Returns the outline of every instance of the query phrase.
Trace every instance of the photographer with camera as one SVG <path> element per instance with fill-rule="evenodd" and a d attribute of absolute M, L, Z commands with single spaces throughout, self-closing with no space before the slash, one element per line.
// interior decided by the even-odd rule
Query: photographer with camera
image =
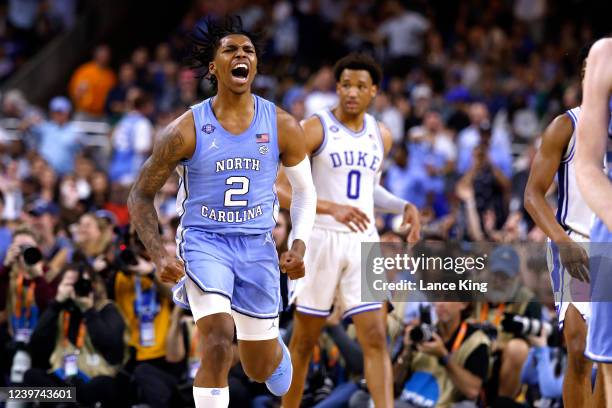
<path fill-rule="evenodd" d="M 164 408 L 176 406 L 192 406 L 192 385 L 195 374 L 199 366 L 202 345 L 197 334 L 197 329 L 190 312 L 175 305 L 172 313 L 170 325 L 166 338 L 166 352 L 165 359 L 167 364 L 163 368 L 158 364 L 150 364 L 146 361 L 140 362 L 134 371 L 133 378 L 139 387 L 138 394 L 138 400 L 143 402 L 152 408 Z"/>
<path fill-rule="evenodd" d="M 24 374 L 24 386 L 66 387 L 71 386 L 76 387 L 76 398 L 80 404 L 91 405 L 102 402 L 102 406 L 115 406 L 118 397 L 114 378 L 118 372 L 125 355 L 124 335 L 125 323 L 116 306 L 107 298 L 104 282 L 85 264 L 67 265 L 63 274 L 55 299 L 42 315 L 32 335 L 30 345 L 33 367 Z"/>
<path fill-rule="evenodd" d="M 126 366 L 126 371 L 132 375 L 132 380 L 135 384 L 138 392 L 143 393 L 148 388 L 148 383 L 153 381 L 152 366 L 162 371 L 172 372 L 177 368 L 166 360 L 166 341 L 171 321 L 172 304 L 171 297 L 171 287 L 167 284 L 161 282 L 155 273 L 155 265 L 134 231 L 130 229 L 119 248 L 113 268 L 116 270 L 111 286 L 118 306 L 127 323 L 128 345 L 130 349 L 130 358 Z"/>
<path fill-rule="evenodd" d="M 494 249 L 489 257 L 488 271 L 491 275 L 487 297 L 488 302 L 480 302 L 476 303 L 474 316 L 486 330 L 494 341 L 492 346 L 493 356 L 491 377 L 485 387 L 488 403 L 497 408 L 522 406 L 515 402 L 521 386 L 521 371 L 528 356 L 529 350 L 528 336 L 539 336 L 542 331 L 551 333 L 551 324 L 542 321 L 542 305 L 535 300 L 535 295 L 520 283 L 520 261 L 519 256 L 515 249 L 508 245 L 503 245 Z"/>
<path fill-rule="evenodd" d="M 41 252 L 38 248 L 37 238 L 33 231 L 22 225 L 15 230 L 0 273 L 0 309 L 5 311 L 5 322 L 0 321 L 0 330 L 6 333 L 1 338 L 9 338 L 7 348 L 2 350 L 0 360 L 3 369 L 10 369 L 10 383 L 20 383 L 23 379 L 23 374 L 30 366 L 30 358 L 26 350 L 27 345 L 40 316 L 54 296 L 54 289 L 47 281 L 44 276 L 44 268 Z M 4 341 L 1 347 L 5 347 Z"/>
<path fill-rule="evenodd" d="M 490 213 L 494 220 L 494 225 L 488 225 L 483 218 L 480 218 L 480 227 L 489 239 L 497 240 L 495 231 L 502 228 L 508 215 L 508 207 L 511 189 L 511 162 L 507 162 L 503 146 L 493 143 L 493 134 L 491 124 L 488 120 L 481 120 L 479 124 L 472 127 L 471 131 L 478 141 L 474 146 L 469 160 L 468 149 L 464 149 L 463 155 L 460 147 L 459 167 L 466 170 L 458 183 L 459 186 L 466 186 L 473 191 L 473 200 L 469 203 L 476 208 L 478 214 Z"/>
<path fill-rule="evenodd" d="M 39 247 L 48 268 L 45 278 L 50 282 L 59 283 L 59 276 L 63 270 L 65 265 L 70 262 L 74 249 L 74 245 L 62 230 L 58 228 L 59 220 L 59 207 L 54 203 L 39 198 L 26 208 L 22 214 L 22 219 L 32 230 L 36 231 L 39 238 Z"/>
<path fill-rule="evenodd" d="M 429 319 L 422 316 L 420 324 L 410 324 L 406 326 L 403 347 L 395 359 L 393 365 L 395 394 L 397 398 L 395 406 L 399 408 L 444 407 L 468 408 L 476 406 L 475 402 L 487 377 L 490 351 L 490 339 L 475 326 L 466 321 L 471 312 L 471 302 L 433 302 L 438 320 L 435 325 L 428 324 Z"/>
<path fill-rule="evenodd" d="M 521 374 L 521 382 L 528 385 L 527 396 L 527 400 L 532 406 L 536 406 L 542 408 L 559 408 L 563 406 L 562 399 L 563 384 L 566 370 L 567 370 L 567 356 L 561 345 L 562 336 L 558 330 L 549 336 L 548 330 L 541 330 L 540 335 L 527 337 L 531 346 L 528 357 Z"/>

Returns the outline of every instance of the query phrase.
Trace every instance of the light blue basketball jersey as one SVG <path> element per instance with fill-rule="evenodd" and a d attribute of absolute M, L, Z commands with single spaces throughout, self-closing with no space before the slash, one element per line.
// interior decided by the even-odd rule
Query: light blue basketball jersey
<path fill-rule="evenodd" d="M 595 216 L 591 230 L 591 243 L 589 247 L 591 316 L 588 322 L 587 342 L 585 352 L 585 356 L 596 362 L 612 363 L 612 316 L 612 301 L 610 301 L 612 292 L 612 281 L 609 274 L 612 269 L 612 254 L 610 247 L 612 240 L 612 233 L 599 217 Z M 606 156 L 606 163 L 608 178 L 612 181 L 612 151 L 608 148 Z M 608 127 L 608 139 L 612 139 L 612 119 Z M 612 112 L 612 98 L 609 105 Z"/>
<path fill-rule="evenodd" d="M 278 204 L 274 183 L 276 179 L 279 162 L 279 151 L 277 139 L 276 106 L 272 103 L 253 94 L 255 109 L 254 117 L 248 129 L 239 135 L 234 135 L 226 131 L 217 120 L 212 109 L 212 99 L 208 99 L 191 107 L 195 123 L 196 139 L 196 149 L 191 159 L 184 161 L 178 169 L 181 178 L 179 192 L 177 199 L 177 210 L 181 218 L 180 228 L 177 232 L 177 241 L 182 241 L 185 230 L 197 230 L 232 235 L 254 235 L 268 232 L 275 226 Z"/>

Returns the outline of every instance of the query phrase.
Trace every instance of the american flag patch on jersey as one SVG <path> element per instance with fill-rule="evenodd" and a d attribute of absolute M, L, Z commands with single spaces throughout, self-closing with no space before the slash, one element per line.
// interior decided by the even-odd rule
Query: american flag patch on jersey
<path fill-rule="evenodd" d="M 259 143 L 268 143 L 269 141 L 269 134 L 267 133 L 264 133 L 260 134 L 256 134 L 256 142 Z"/>

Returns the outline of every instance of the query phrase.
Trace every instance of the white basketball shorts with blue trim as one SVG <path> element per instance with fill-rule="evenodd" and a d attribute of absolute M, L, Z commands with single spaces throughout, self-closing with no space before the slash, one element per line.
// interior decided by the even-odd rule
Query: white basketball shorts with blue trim
<path fill-rule="evenodd" d="M 553 242 L 549 240 L 547 248 L 547 261 L 549 269 L 555 304 L 556 311 L 559 318 L 559 327 L 562 328 L 566 312 L 571 303 L 587 322 L 590 317 L 591 313 L 591 306 L 589 300 L 589 285 L 579 281 L 572 277 L 561 262 L 560 251 L 559 247 Z M 571 230 L 568 235 L 574 242 L 588 242 L 590 238 Z"/>
<path fill-rule="evenodd" d="M 298 312 L 314 316 L 325 317 L 330 314 L 334 301 L 337 296 L 345 311 L 344 318 L 360 313 L 382 308 L 382 302 L 362 302 L 361 297 L 361 242 L 379 242 L 379 237 L 375 230 L 363 233 L 343 232 L 316 227 L 312 231 L 304 259 L 305 267 L 305 277 L 296 281 L 289 294 L 290 302 L 295 303 Z"/>

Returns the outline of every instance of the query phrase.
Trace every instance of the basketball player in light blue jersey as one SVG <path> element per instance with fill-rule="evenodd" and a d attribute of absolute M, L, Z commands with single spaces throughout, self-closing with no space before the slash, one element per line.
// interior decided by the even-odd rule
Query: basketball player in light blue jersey
<path fill-rule="evenodd" d="M 281 396 L 289 389 L 292 376 L 292 365 L 288 350 L 279 337 L 278 315 L 281 302 L 278 260 L 272 235 L 278 204 L 274 186 L 280 161 L 285 167 L 285 172 L 293 188 L 291 214 L 295 240 L 290 250 L 281 256 L 281 268 L 292 280 L 304 276 L 303 256 L 314 221 L 316 198 L 302 130 L 294 118 L 271 103 L 251 93 L 251 85 L 257 72 L 258 50 L 256 38 L 243 30 L 240 18 L 227 17 L 219 20 L 209 19 L 205 28 L 199 28 L 193 40 L 193 62 L 217 87 L 216 95 L 194 106 L 169 125 L 142 169 L 129 198 L 130 215 L 139 235 L 155 262 L 162 281 L 177 283 L 173 289 L 175 303 L 191 309 L 202 339 L 203 349 L 200 366 L 195 376 L 193 392 L 196 407 L 225 408 L 230 403 L 227 376 L 233 359 L 232 344 L 235 325 L 241 362 L 247 376 L 258 382 L 264 382 L 273 394 Z M 177 259 L 167 259 L 158 230 L 158 219 L 152 200 L 174 170 L 179 172 L 181 180 L 177 205 L 181 220 L 177 235 Z"/>
<path fill-rule="evenodd" d="M 608 140 L 611 134 L 610 117 L 610 99 L 612 92 L 612 38 L 598 40 L 589 51 L 583 89 L 583 103 L 578 123 L 576 171 L 579 188 L 585 200 L 596 216 L 591 229 L 590 261 L 591 287 L 591 317 L 589 321 L 585 356 L 599 363 L 600 370 L 603 374 L 606 406 L 612 408 L 612 301 L 612 261 L 610 247 L 612 243 L 612 187 L 609 160 L 607 164 L 607 175 L 602 169 L 602 159 L 611 155 L 606 153 Z"/>
<path fill-rule="evenodd" d="M 589 240 L 592 212 L 580 194 L 576 181 L 575 169 L 576 129 L 581 106 L 577 106 L 556 117 L 545 130 L 541 138 L 541 144 L 534 159 L 525 191 L 525 207 L 535 222 L 549 237 L 548 260 L 559 325 L 563 333 L 568 353 L 568 364 L 563 383 L 563 406 L 603 406 L 603 390 L 599 381 L 593 396 L 591 381 L 592 363 L 584 356 L 587 328 L 586 323 L 590 316 L 590 304 L 588 300 L 588 257 L 586 249 L 576 242 L 585 242 Z M 558 180 L 558 201 L 556 215 L 548 204 L 546 194 L 553 182 L 556 173 Z M 580 53 L 581 79 L 583 79 L 586 58 L 590 45 L 583 47 Z"/>

